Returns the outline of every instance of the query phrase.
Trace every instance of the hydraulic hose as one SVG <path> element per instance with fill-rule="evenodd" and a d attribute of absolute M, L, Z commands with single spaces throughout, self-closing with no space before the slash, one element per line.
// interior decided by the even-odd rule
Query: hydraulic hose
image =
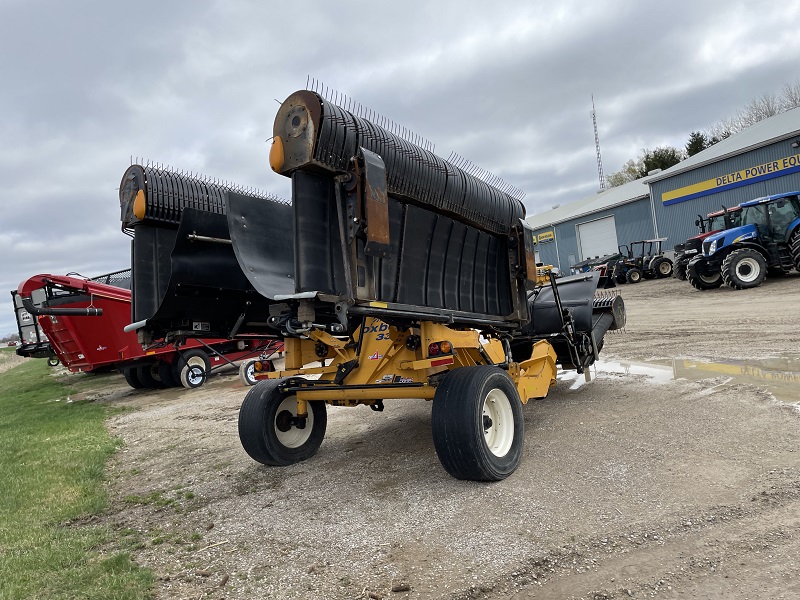
<path fill-rule="evenodd" d="M 94 307 L 76 308 L 60 308 L 36 307 L 29 298 L 20 297 L 24 308 L 31 314 L 37 316 L 102 316 L 103 309 Z"/>

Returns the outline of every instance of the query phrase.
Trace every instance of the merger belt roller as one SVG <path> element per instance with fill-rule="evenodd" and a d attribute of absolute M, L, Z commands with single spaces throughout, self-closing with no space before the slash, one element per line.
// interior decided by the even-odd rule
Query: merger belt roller
<path fill-rule="evenodd" d="M 506 236 L 525 215 L 524 207 L 519 200 L 417 145 L 375 124 L 323 99 L 312 91 L 298 91 L 290 96 L 281 106 L 275 120 L 271 165 L 280 174 L 290 175 L 299 169 L 316 171 L 324 174 L 348 172 L 352 158 L 363 148 L 379 156 L 385 167 L 386 192 L 398 200 L 413 203 L 449 216 L 483 231 Z"/>
<path fill-rule="evenodd" d="M 282 104 L 275 119 L 270 162 L 274 171 L 292 178 L 293 191 L 295 255 L 295 294 L 283 297 L 287 300 L 316 299 L 314 318 L 321 324 L 338 320 L 341 326 L 348 329 L 347 314 L 384 316 L 427 316 L 446 322 L 512 328 L 528 320 L 525 293 L 525 249 L 522 244 L 524 206 L 517 199 L 434 154 L 310 92 L 295 92 Z M 286 322 L 286 312 L 273 320 Z"/>
<path fill-rule="evenodd" d="M 234 337 L 238 335 L 264 333 L 268 328 L 266 321 L 272 294 L 293 292 L 293 238 L 291 224 L 291 206 L 270 196 L 233 188 L 153 166 L 134 165 L 126 170 L 120 186 L 121 228 L 132 235 L 133 300 L 131 329 L 140 330 L 140 340 L 147 342 L 167 336 Z M 240 266 L 234 239 L 244 234 L 251 240 L 244 252 L 255 252 L 266 260 L 249 262 L 255 266 L 244 272 Z"/>

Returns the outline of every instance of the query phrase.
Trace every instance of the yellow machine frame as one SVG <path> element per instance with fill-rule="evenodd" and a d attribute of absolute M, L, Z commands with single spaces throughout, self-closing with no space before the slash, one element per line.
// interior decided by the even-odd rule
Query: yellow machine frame
<path fill-rule="evenodd" d="M 520 363 L 507 363 L 502 341 L 496 338 L 484 339 L 478 331 L 470 329 L 457 329 L 438 323 L 424 321 L 417 327 L 401 330 L 375 317 L 367 317 L 352 341 L 332 335 L 320 329 L 311 329 L 305 338 L 286 338 L 285 343 L 285 370 L 265 372 L 256 364 L 256 379 L 273 379 L 319 375 L 318 380 L 296 391 L 299 417 L 307 414 L 306 402 L 319 400 L 338 406 L 374 405 L 387 398 L 416 398 L 433 399 L 440 375 L 460 367 L 482 365 L 503 365 L 516 386 L 521 402 L 526 403 L 529 399 L 544 397 L 556 382 L 556 354 L 552 346 L 544 340 L 534 343 L 532 357 Z M 429 349 L 432 344 L 449 351 L 429 355 Z M 321 367 L 304 366 L 320 360 Z"/>
<path fill-rule="evenodd" d="M 538 266 L 537 264 L 536 271 L 536 275 L 534 285 L 538 287 L 550 284 L 550 273 L 553 269 L 553 265 L 544 265 Z"/>

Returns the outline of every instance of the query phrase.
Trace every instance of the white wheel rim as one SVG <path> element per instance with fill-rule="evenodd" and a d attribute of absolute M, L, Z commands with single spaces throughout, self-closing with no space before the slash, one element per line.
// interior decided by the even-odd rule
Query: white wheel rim
<path fill-rule="evenodd" d="M 669 263 L 663 262 L 659 265 L 659 269 L 661 273 L 667 275 L 665 274 L 669 273 L 670 268 Z"/>
<path fill-rule="evenodd" d="M 204 377 L 204 371 L 202 367 L 197 365 L 190 365 L 188 370 L 187 377 L 188 382 L 193 386 L 201 385 Z"/>
<path fill-rule="evenodd" d="M 246 377 L 249 382 L 255 382 L 255 368 L 254 363 L 249 363 L 246 368 Z"/>
<path fill-rule="evenodd" d="M 757 261 L 752 258 L 745 258 L 736 263 L 735 271 L 738 278 L 742 281 L 748 283 L 756 280 L 760 272 L 760 267 Z"/>
<path fill-rule="evenodd" d="M 278 427 L 278 418 L 284 411 L 288 411 L 293 417 L 297 417 L 297 398 L 293 395 L 284 399 L 279 406 L 275 414 L 273 425 L 276 436 L 279 442 L 284 446 L 288 448 L 296 448 L 302 446 L 310 438 L 314 423 L 313 411 L 309 408 L 305 428 L 301 429 L 293 426 L 287 431 L 281 431 Z"/>
<path fill-rule="evenodd" d="M 187 379 L 193 386 L 202 384 L 205 371 L 205 363 L 201 357 L 193 356 L 187 361 L 187 365 L 189 368 L 187 375 Z"/>
<path fill-rule="evenodd" d="M 205 370 L 205 363 L 204 361 L 201 357 L 195 356 L 189 358 L 186 362 L 189 366 L 199 366 Z"/>
<path fill-rule="evenodd" d="M 484 429 L 484 436 L 488 449 L 497 457 L 504 457 L 511 448 L 514 437 L 514 424 L 513 413 L 510 401 L 506 395 L 499 389 L 493 389 L 487 395 L 484 401 L 482 416 L 482 425 Z"/>

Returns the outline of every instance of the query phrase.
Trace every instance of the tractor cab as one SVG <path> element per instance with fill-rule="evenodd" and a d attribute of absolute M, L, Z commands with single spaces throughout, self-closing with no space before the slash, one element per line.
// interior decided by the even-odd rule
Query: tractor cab
<path fill-rule="evenodd" d="M 752 232 L 754 227 L 758 237 L 766 241 L 777 243 L 788 242 L 788 232 L 793 230 L 792 226 L 800 217 L 800 197 L 795 194 L 776 198 L 769 197 L 756 200 L 742 204 L 742 216 L 739 227 L 731 230 L 746 229 L 748 233 Z M 723 232 L 726 239 L 728 232 Z"/>

